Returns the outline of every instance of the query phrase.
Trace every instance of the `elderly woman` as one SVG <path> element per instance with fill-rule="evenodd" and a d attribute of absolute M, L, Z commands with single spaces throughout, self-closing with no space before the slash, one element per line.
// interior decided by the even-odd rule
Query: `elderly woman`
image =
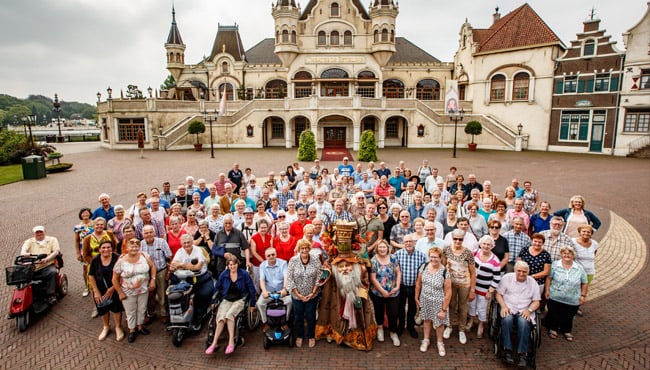
<path fill-rule="evenodd" d="M 102 217 L 97 217 L 94 221 L 94 231 L 83 238 L 82 245 L 82 253 L 84 261 L 88 264 L 90 264 L 93 258 L 99 254 L 99 246 L 104 241 L 111 241 L 112 245 L 117 245 L 117 240 L 112 232 L 105 230 L 106 220 Z"/>
<path fill-rule="evenodd" d="M 535 279 L 540 287 L 540 295 L 543 291 L 546 277 L 550 273 L 552 260 L 549 252 L 543 249 L 545 238 L 543 234 L 536 233 L 531 236 L 531 247 L 524 249 L 519 253 L 517 260 L 521 260 L 527 263 L 529 267 L 529 276 Z"/>
<path fill-rule="evenodd" d="M 251 258 L 251 262 L 253 266 L 254 283 L 257 291 L 259 292 L 259 276 L 260 278 L 259 268 L 260 264 L 265 260 L 265 250 L 271 247 L 272 239 L 269 230 L 271 224 L 265 219 L 260 219 L 258 225 L 257 232 L 252 235 L 249 242 L 249 246 Z"/>
<path fill-rule="evenodd" d="M 194 302 L 195 312 L 193 326 L 200 327 L 201 321 L 207 310 L 213 291 L 213 283 L 212 276 L 208 269 L 206 256 L 210 255 L 199 247 L 195 247 L 191 235 L 184 234 L 181 238 L 182 248 L 175 254 L 169 267 L 171 272 L 178 270 L 190 270 L 195 273 L 194 284 Z M 172 283 L 177 283 L 177 278 L 172 274 Z"/>
<path fill-rule="evenodd" d="M 575 261 L 576 253 L 574 249 L 570 246 L 563 246 L 560 250 L 561 259 L 552 263 L 550 274 L 546 277 L 545 288 L 545 296 L 548 301 L 548 313 L 546 317 L 546 325 L 549 330 L 549 336 L 553 339 L 558 338 L 558 332 L 563 334 L 567 341 L 571 342 L 575 339 L 572 333 L 573 318 L 576 314 L 580 305 L 584 304 L 587 295 L 588 287 L 588 283 L 587 274 L 580 264 Z"/>
<path fill-rule="evenodd" d="M 123 240 L 123 227 L 131 223 L 130 219 L 126 218 L 125 211 L 124 207 L 121 205 L 117 205 L 114 207 L 115 215 L 112 219 L 108 220 L 107 224 L 106 229 L 110 231 L 114 234 L 118 241 L 118 242 Z"/>
<path fill-rule="evenodd" d="M 312 242 L 303 239 L 299 241 L 297 246 L 298 254 L 290 259 L 287 269 L 286 282 L 287 290 L 291 292 L 292 300 L 292 308 L 294 312 L 294 322 L 296 342 L 296 347 L 301 347 L 306 333 L 310 348 L 315 346 L 315 335 L 316 313 L 318 290 L 317 282 L 321 274 L 321 264 L 319 259 L 314 257 L 310 254 Z M 306 319 L 307 323 L 307 331 L 305 334 L 304 325 Z"/>
<path fill-rule="evenodd" d="M 413 203 L 412 205 L 408 207 L 408 210 L 412 220 L 414 220 L 417 218 L 422 218 L 426 217 L 425 210 L 425 206 L 423 201 L 423 197 L 421 193 L 415 193 L 414 197 L 413 198 Z"/>
<path fill-rule="evenodd" d="M 127 249 L 128 241 L 134 238 L 136 238 L 136 234 L 134 226 L 131 224 L 127 224 L 123 229 L 123 240 L 118 242 L 116 249 L 116 251 L 119 255 L 123 255 L 127 253 Z"/>
<path fill-rule="evenodd" d="M 117 292 L 126 312 L 127 324 L 129 330 L 128 341 L 130 343 L 134 342 L 136 338 L 136 334 L 148 335 L 149 331 L 143 327 L 147 306 L 149 292 L 153 291 L 156 286 L 155 279 L 156 273 L 156 269 L 150 257 L 140 251 L 140 241 L 136 238 L 128 239 L 127 249 L 127 253 L 120 258 L 114 265 L 113 270 L 112 284 Z"/>
<path fill-rule="evenodd" d="M 266 211 L 266 205 L 264 201 L 259 201 L 256 203 L 257 211 L 254 215 L 253 220 L 253 222 L 257 225 L 259 225 L 259 221 L 262 220 L 267 221 L 270 225 L 273 221 L 273 217 Z"/>
<path fill-rule="evenodd" d="M 188 210 L 187 215 L 187 222 L 183 223 L 181 227 L 186 233 L 190 235 L 194 235 L 198 229 L 198 219 L 196 215 L 196 212 L 192 210 Z"/>
<path fill-rule="evenodd" d="M 204 218 L 205 212 L 203 205 L 201 203 L 201 197 L 200 193 L 196 192 L 192 195 L 192 202 L 188 207 L 188 215 L 190 211 L 194 211 L 197 221 L 201 220 Z"/>
<path fill-rule="evenodd" d="M 181 218 L 178 216 L 170 216 L 169 219 L 169 229 L 167 233 L 167 241 L 173 256 L 181 247 L 181 240 L 182 235 L 188 234 L 186 230 L 181 228 Z"/>
<path fill-rule="evenodd" d="M 287 202 L 287 209 L 285 213 L 286 217 L 284 221 L 288 222 L 290 224 L 297 220 L 298 216 L 296 208 L 296 201 L 290 198 Z"/>
<path fill-rule="evenodd" d="M 598 242 L 592 239 L 593 229 L 590 225 L 581 225 L 577 227 L 580 237 L 572 239 L 576 247 L 576 256 L 575 260 L 583 267 L 587 275 L 588 284 L 590 284 L 595 275 L 595 257 L 599 246 Z M 578 315 L 582 317 L 582 311 L 578 309 Z"/>
<path fill-rule="evenodd" d="M 529 215 L 534 214 L 537 210 L 539 203 L 539 196 L 538 191 L 532 188 L 532 183 L 529 179 L 524 182 L 524 191 L 521 197 L 524 202 L 523 210 Z"/>
<path fill-rule="evenodd" d="M 376 323 L 378 324 L 377 339 L 380 343 L 384 341 L 384 329 L 383 325 L 385 313 L 388 320 L 388 326 L 390 333 L 390 338 L 395 346 L 400 346 L 400 341 L 397 332 L 398 328 L 397 324 L 398 314 L 398 299 L 401 281 L 401 272 L 399 264 L 394 254 L 390 254 L 390 246 L 386 241 L 382 240 L 377 245 L 375 256 L 371 259 L 370 288 L 370 297 L 373 303 Z"/>
<path fill-rule="evenodd" d="M 507 210 L 508 209 L 510 209 L 514 207 L 514 203 L 516 198 L 516 191 L 514 187 L 510 186 L 509 186 L 505 188 L 504 193 L 504 197 L 503 201 L 505 202 Z"/>
<path fill-rule="evenodd" d="M 479 321 L 477 332 L 477 338 L 482 338 L 487 320 L 487 306 L 498 286 L 501 276 L 501 267 L 500 260 L 492 251 L 495 245 L 493 240 L 489 235 L 485 235 L 479 239 L 479 247 L 474 253 L 474 259 L 476 271 L 476 285 L 475 292 L 477 298 L 470 302 L 469 309 L 469 321 L 466 327 L 466 331 L 471 331 L 474 322 L 477 316 Z"/>
<path fill-rule="evenodd" d="M 182 211 L 182 205 L 179 203 L 175 203 L 171 205 L 170 210 L 170 216 L 165 219 L 166 225 L 166 226 L 169 230 L 169 222 L 170 218 L 175 216 L 180 218 L 181 225 L 186 221 L 181 211 Z"/>
<path fill-rule="evenodd" d="M 110 240 L 105 240 L 99 244 L 99 255 L 91 260 L 89 271 L 89 281 L 92 288 L 94 301 L 97 306 L 97 310 L 102 319 L 103 325 L 103 329 L 98 338 L 101 341 L 105 339 L 110 332 L 110 321 L 109 312 L 112 312 L 115 325 L 116 340 L 119 341 L 123 339 L 125 334 L 121 326 L 122 313 L 124 309 L 112 281 L 114 266 L 119 258 L 114 252 L 114 246 Z"/>
<path fill-rule="evenodd" d="M 487 223 L 484 217 L 478 214 L 479 205 L 477 203 L 471 202 L 467 207 L 469 214 L 468 220 L 469 218 L 470 229 L 473 233 L 477 239 L 479 239 L 488 234 Z"/>
<path fill-rule="evenodd" d="M 488 223 L 493 220 L 499 221 L 501 228 L 499 231 L 502 234 L 504 234 L 511 229 L 511 224 L 510 226 L 509 220 L 506 213 L 507 211 L 507 205 L 505 201 L 501 200 L 497 200 L 494 207 L 495 207 L 496 213 L 491 214 L 488 218 Z"/>
<path fill-rule="evenodd" d="M 92 212 L 89 208 L 83 208 L 78 212 L 78 217 L 81 222 L 73 228 L 75 243 L 75 249 L 77 256 L 77 260 L 82 263 L 82 272 L 85 285 L 84 291 L 82 292 L 82 296 L 84 297 L 88 296 L 89 292 L 88 271 L 88 266 L 83 257 L 82 252 L 82 241 L 87 235 L 93 232 L 93 221 L 91 220 Z"/>
<path fill-rule="evenodd" d="M 449 319 L 448 310 L 452 297 L 452 284 L 449 272 L 443 264 L 443 253 L 441 249 L 437 247 L 432 247 L 428 252 L 429 261 L 419 270 L 416 282 L 415 293 L 415 300 L 424 324 L 424 336 L 420 348 L 421 353 L 428 350 L 432 328 L 436 331 L 438 353 L 441 357 L 445 355 L 445 349 L 443 341 L 443 330 L 444 326 L 449 326 Z"/>
<path fill-rule="evenodd" d="M 452 232 L 452 245 L 444 248 L 444 255 L 451 278 L 451 283 L 450 323 L 445 329 L 443 335 L 445 339 L 449 338 L 452 332 L 452 327 L 458 324 L 459 336 L 459 342 L 464 345 L 467 341 L 465 333 L 469 304 L 475 298 L 476 278 L 476 271 L 474 261 L 474 257 L 471 251 L 463 246 L 465 233 L 462 229 L 457 229 Z"/>
<path fill-rule="evenodd" d="M 500 234 L 500 231 L 502 227 L 500 221 L 496 220 L 490 220 L 488 223 L 489 236 L 491 237 L 494 242 L 494 247 L 492 251 L 500 261 L 500 267 L 502 275 L 505 273 L 506 266 L 508 262 L 509 258 L 509 244 L 507 239 Z"/>
<path fill-rule="evenodd" d="M 193 245 L 202 248 L 203 252 L 206 257 L 206 264 L 210 263 L 210 257 L 212 253 L 213 244 L 216 237 L 216 233 L 209 229 L 209 224 L 207 220 L 203 220 L 199 222 L 199 228 L 196 233 L 192 237 L 193 241 Z M 208 267 L 211 273 L 216 274 L 216 258 Z"/>
<path fill-rule="evenodd" d="M 235 348 L 235 320 L 238 314 L 245 308 L 246 300 L 249 302 L 249 310 L 252 312 L 255 308 L 256 301 L 254 284 L 249 274 L 244 270 L 239 268 L 239 259 L 235 256 L 230 256 L 227 261 L 227 269 L 222 272 L 217 280 L 216 288 L 221 291 L 221 295 L 223 299 L 219 305 L 217 312 L 215 335 L 213 342 L 204 352 L 210 356 L 215 350 L 219 348 L 218 341 L 224 328 L 227 327 L 228 335 L 228 344 L 225 350 L 226 355 L 233 353 Z"/>
<path fill-rule="evenodd" d="M 561 216 L 565 221 L 565 226 L 564 233 L 573 238 L 579 237 L 578 226 L 585 224 L 591 225 L 594 231 L 598 230 L 602 222 L 591 212 L 585 209 L 585 199 L 580 195 L 574 195 L 570 200 L 569 207 L 555 212 L 553 216 Z"/>
<path fill-rule="evenodd" d="M 273 238 L 271 244 L 276 250 L 278 255 L 277 257 L 282 259 L 288 262 L 295 254 L 295 249 L 297 240 L 292 236 L 289 233 L 290 226 L 288 222 L 279 222 L 278 227 L 279 235 Z"/>
<path fill-rule="evenodd" d="M 416 217 L 418 218 L 413 219 L 412 223 L 414 231 L 411 235 L 414 241 L 417 243 L 417 241 L 427 236 L 425 230 L 424 232 L 425 219 L 421 217 Z"/>
<path fill-rule="evenodd" d="M 217 203 L 210 206 L 210 207 L 208 216 L 204 219 L 208 221 L 208 226 L 210 230 L 216 233 L 223 230 L 223 217 L 220 213 L 220 207 Z"/>
<path fill-rule="evenodd" d="M 457 213 L 458 207 L 454 205 L 449 205 L 447 208 L 447 214 L 445 220 L 444 218 L 442 223 L 443 227 L 443 234 L 446 235 L 457 228 L 456 224 L 457 222 Z"/>

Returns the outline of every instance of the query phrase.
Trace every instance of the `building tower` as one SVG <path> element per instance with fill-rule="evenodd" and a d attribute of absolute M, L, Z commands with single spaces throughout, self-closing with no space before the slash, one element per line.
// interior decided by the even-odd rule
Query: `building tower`
<path fill-rule="evenodd" d="M 300 8 L 296 6 L 295 0 L 278 0 L 272 8 L 272 14 L 275 24 L 275 53 L 280 59 L 285 67 L 291 64 L 298 54 L 298 22 L 300 15 Z"/>
<path fill-rule="evenodd" d="M 167 60 L 167 68 L 177 82 L 184 66 L 184 53 L 186 46 L 183 42 L 175 19 L 175 10 L 173 6 L 172 11 L 172 20 L 170 30 L 165 45 Z"/>
<path fill-rule="evenodd" d="M 395 32 L 396 18 L 399 12 L 398 7 L 393 0 L 374 0 L 369 13 L 372 24 L 372 32 L 373 36 L 371 49 L 374 56 L 380 66 L 385 66 L 393 54 L 396 50 L 395 45 Z"/>

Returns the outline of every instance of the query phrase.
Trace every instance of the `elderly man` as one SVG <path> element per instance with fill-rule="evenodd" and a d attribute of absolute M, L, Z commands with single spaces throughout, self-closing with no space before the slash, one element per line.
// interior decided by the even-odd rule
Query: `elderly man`
<path fill-rule="evenodd" d="M 244 201 L 245 205 L 246 208 L 251 207 L 249 208 L 256 209 L 256 203 L 253 199 L 248 196 L 248 190 L 247 188 L 242 186 L 239 190 L 239 199 Z M 230 212 L 234 213 L 236 211 L 235 207 L 237 202 L 236 202 L 231 205 L 231 207 Z"/>
<path fill-rule="evenodd" d="M 341 176 L 347 176 L 347 177 L 351 176 L 354 171 L 354 167 L 350 164 L 349 165 L 349 161 L 348 157 L 344 157 L 341 164 L 338 167 L 339 172 Z"/>
<path fill-rule="evenodd" d="M 226 174 L 222 172 L 218 174 L 218 178 L 214 183 L 217 189 L 217 193 L 220 197 L 227 193 L 226 192 L 225 185 L 229 183 L 232 187 L 234 185 L 230 180 L 226 178 Z"/>
<path fill-rule="evenodd" d="M 431 194 L 434 190 L 438 189 L 437 184 L 440 180 L 440 182 L 444 182 L 443 178 L 438 173 L 438 168 L 433 168 L 431 169 L 431 173 L 425 180 L 425 191 Z"/>
<path fill-rule="evenodd" d="M 301 240 L 304 234 L 303 228 L 306 224 L 311 224 L 311 220 L 307 219 L 307 208 L 301 207 L 297 212 L 298 219 L 290 224 L 290 235 L 297 240 Z"/>
<path fill-rule="evenodd" d="M 344 199 L 337 199 L 334 204 L 334 210 L 327 215 L 323 219 L 325 226 L 329 226 L 331 224 L 335 224 L 337 220 L 351 221 L 354 220 L 353 215 L 344 210 Z"/>
<path fill-rule="evenodd" d="M 159 190 L 157 187 L 152 187 L 150 190 L 150 197 L 148 205 L 150 204 L 152 198 L 159 198 L 159 202 L 161 207 L 164 209 L 167 214 L 170 212 L 171 203 L 164 199 L 163 199 Z"/>
<path fill-rule="evenodd" d="M 191 176 L 187 176 L 186 179 L 186 191 L 190 199 L 194 192 L 198 190 L 198 188 L 195 184 L 194 186 L 194 178 Z"/>
<path fill-rule="evenodd" d="M 226 269 L 226 261 L 231 255 L 237 257 L 240 263 L 240 268 L 246 268 L 247 265 L 251 264 L 250 259 L 250 254 L 249 245 L 247 240 L 240 230 L 234 228 L 234 220 L 232 214 L 226 214 L 223 218 L 223 222 L 224 228 L 217 233 L 215 237 L 212 253 L 217 259 L 217 271 L 219 275 Z"/>
<path fill-rule="evenodd" d="M 48 256 L 36 263 L 35 268 L 34 280 L 41 280 L 44 282 L 46 299 L 49 304 L 56 303 L 56 288 L 57 270 L 54 263 L 60 252 L 59 244 L 57 238 L 46 235 L 44 226 L 34 226 L 32 230 L 34 236 L 23 243 L 20 254 L 24 256 L 32 254 L 37 255 L 45 254 Z"/>
<path fill-rule="evenodd" d="M 408 182 L 408 179 L 407 179 L 403 176 L 402 171 L 398 166 L 394 171 L 394 176 L 390 177 L 388 181 L 391 186 L 396 190 L 396 196 L 399 198 L 403 190 L 405 190 Z"/>
<path fill-rule="evenodd" d="M 99 195 L 98 199 L 100 206 L 93 211 L 91 218 L 93 220 L 98 217 L 102 217 L 107 220 L 109 220 L 115 217 L 114 207 L 110 203 L 110 197 L 107 193 L 103 193 Z"/>
<path fill-rule="evenodd" d="M 148 207 L 150 209 L 151 217 L 164 225 L 167 217 L 168 216 L 166 211 L 161 205 L 161 201 L 159 197 L 151 198 Z"/>
<path fill-rule="evenodd" d="M 316 208 L 317 213 L 317 217 L 321 218 L 325 215 L 330 213 L 333 209 L 331 204 L 326 200 L 326 196 L 325 192 L 321 190 L 317 190 L 315 193 L 315 200 L 312 206 Z"/>
<path fill-rule="evenodd" d="M 156 268 L 156 275 L 153 279 L 156 285 L 155 294 L 149 294 L 148 313 L 148 321 L 150 321 L 155 314 L 157 312 L 162 319 L 163 323 L 168 323 L 168 318 L 166 308 L 166 295 L 167 283 L 166 278 L 168 261 L 172 256 L 171 249 L 165 240 L 156 236 L 154 227 L 151 225 L 146 225 L 142 227 L 143 239 L 140 246 L 140 251 L 150 256 Z"/>
<path fill-rule="evenodd" d="M 414 202 L 415 194 L 421 194 L 416 190 L 414 182 L 409 181 L 407 185 L 406 191 L 402 192 L 400 196 L 400 198 L 402 206 L 406 209 L 415 203 Z"/>
<path fill-rule="evenodd" d="M 446 212 L 447 206 L 442 200 L 441 195 L 441 191 L 436 188 L 432 193 L 432 200 L 425 207 L 425 215 L 430 209 L 434 209 L 436 213 L 436 221 L 441 222 L 445 220 L 447 216 Z"/>
<path fill-rule="evenodd" d="M 403 237 L 403 248 L 397 251 L 395 255 L 400 267 L 402 276 L 399 295 L 398 312 L 398 335 L 402 335 L 405 325 L 411 337 L 418 339 L 418 334 L 415 328 L 415 315 L 416 311 L 415 294 L 415 287 L 418 271 L 420 267 L 427 262 L 427 255 L 426 255 L 415 249 L 415 242 L 410 234 Z M 405 308 L 408 301 L 408 314 Z"/>
<path fill-rule="evenodd" d="M 523 219 L 524 223 L 525 230 L 527 231 L 529 228 L 530 219 L 528 214 L 523 210 L 524 203 L 523 199 L 519 198 L 514 201 L 513 208 L 508 210 L 506 213 L 506 217 L 509 219 L 514 219 L 515 217 L 519 217 Z"/>
<path fill-rule="evenodd" d="M 282 191 L 277 194 L 277 198 L 279 203 L 279 208 L 286 211 L 287 209 L 287 202 L 290 200 L 295 200 L 295 198 L 294 194 L 290 189 L 289 185 L 285 184 L 283 185 L 282 186 L 281 190 Z"/>
<path fill-rule="evenodd" d="M 164 206 L 163 200 L 168 204 L 171 206 L 172 203 L 175 203 L 176 199 L 176 195 L 174 191 L 171 191 L 171 185 L 169 181 L 167 181 L 163 183 L 163 190 L 160 194 L 159 196 L 161 200 L 161 204 Z"/>
<path fill-rule="evenodd" d="M 219 202 L 220 206 L 220 213 L 223 215 L 227 214 L 231 212 L 231 208 L 234 204 L 239 198 L 239 196 L 233 192 L 233 186 L 229 182 L 224 185 L 225 192 L 220 198 Z"/>
<path fill-rule="evenodd" d="M 202 202 L 203 206 L 206 211 L 209 211 L 214 204 L 219 205 L 220 198 L 217 193 L 217 187 L 213 184 L 209 184 L 208 186 L 209 194 L 206 198 L 202 200 Z"/>
<path fill-rule="evenodd" d="M 559 216 L 552 216 L 550 223 L 550 230 L 541 231 L 541 233 L 545 238 L 543 249 L 550 253 L 552 262 L 561 259 L 560 250 L 565 246 L 571 246 L 575 251 L 576 246 L 572 239 L 562 231 L 564 227 L 565 223 L 564 219 Z"/>
<path fill-rule="evenodd" d="M 261 263 L 259 267 L 259 276 L 260 294 L 256 306 L 260 315 L 263 326 L 262 332 L 266 332 L 269 328 L 267 322 L 266 307 L 272 300 L 269 295 L 272 293 L 280 293 L 280 298 L 286 307 L 286 318 L 288 323 L 290 315 L 292 303 L 291 297 L 286 290 L 286 280 L 287 262 L 277 257 L 277 252 L 274 247 L 270 247 L 265 250 L 265 256 L 266 260 Z"/>
<path fill-rule="evenodd" d="M 234 163 L 232 169 L 228 172 L 227 176 L 234 186 L 233 188 L 234 192 L 238 194 L 239 190 L 242 185 L 244 175 L 240 169 L 238 163 Z"/>
<path fill-rule="evenodd" d="M 424 228 L 425 233 L 426 237 L 422 238 L 417 241 L 415 245 L 415 249 L 421 252 L 426 256 L 428 256 L 428 252 L 430 248 L 437 247 L 442 250 L 445 246 L 444 240 L 437 237 L 437 228 L 434 222 L 429 220 L 425 221 Z"/>
<path fill-rule="evenodd" d="M 249 178 L 247 189 L 248 196 L 255 202 L 261 198 L 262 192 L 262 187 L 257 185 L 257 180 L 255 176 L 251 175 Z"/>
<path fill-rule="evenodd" d="M 399 223 L 393 226 L 391 230 L 390 239 L 390 244 L 395 251 L 403 249 L 405 245 L 404 241 L 406 236 L 411 234 L 415 231 L 410 221 L 410 213 L 406 210 L 401 210 L 399 216 Z"/>
<path fill-rule="evenodd" d="M 515 217 L 512 221 L 512 227 L 514 228 L 503 235 L 508 242 L 509 250 L 510 250 L 507 271 L 512 272 L 513 270 L 514 263 L 522 250 L 527 249 L 531 246 L 531 240 L 525 231 L 525 226 L 523 218 L 519 217 Z"/>
<path fill-rule="evenodd" d="M 459 217 L 456 223 L 457 229 L 464 231 L 464 239 L 462 245 L 466 248 L 471 252 L 475 252 L 478 248 L 478 240 L 470 230 L 469 219 L 465 217 Z M 453 230 L 445 235 L 444 241 L 446 246 L 453 246 Z"/>
<path fill-rule="evenodd" d="M 548 201 L 542 201 L 539 206 L 540 211 L 530 216 L 529 233 L 531 235 L 535 233 L 540 233 L 550 229 L 551 213 L 550 215 L 551 206 Z"/>
<path fill-rule="evenodd" d="M 151 226 L 153 229 L 156 237 L 166 239 L 166 230 L 164 225 L 164 221 L 161 222 L 157 219 L 152 217 L 151 209 L 145 207 L 138 209 L 139 220 L 135 221 L 134 226 L 137 238 L 141 240 L 144 238 L 144 226 Z"/>
<path fill-rule="evenodd" d="M 518 336 L 519 340 L 517 345 L 518 361 L 518 367 L 526 367 L 526 354 L 528 351 L 528 342 L 532 325 L 535 319 L 535 311 L 539 307 L 540 301 L 540 291 L 537 282 L 532 277 L 528 276 L 529 272 L 529 267 L 527 263 L 523 261 L 516 261 L 514 268 L 514 273 L 505 274 L 501 280 L 497 289 L 496 300 L 500 306 L 501 326 L 503 345 L 505 349 L 505 361 L 511 364 L 515 362 L 512 354 L 513 346 L 511 334 L 512 329 L 516 322 Z"/>
<path fill-rule="evenodd" d="M 377 173 L 380 178 L 383 176 L 386 176 L 387 180 L 391 175 L 391 171 L 388 167 L 387 169 L 386 163 L 382 161 L 381 163 L 380 161 L 380 167 L 381 168 L 377 169 Z"/>

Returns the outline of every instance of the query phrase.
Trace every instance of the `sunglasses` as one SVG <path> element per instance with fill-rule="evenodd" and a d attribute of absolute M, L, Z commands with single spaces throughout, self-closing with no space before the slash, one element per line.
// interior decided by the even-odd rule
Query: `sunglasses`
<path fill-rule="evenodd" d="M 498 226 L 489 226 L 490 229 L 500 229 L 500 227 Z"/>
<path fill-rule="evenodd" d="M 464 241 L 464 239 L 462 238 L 453 238 L 454 241 Z"/>

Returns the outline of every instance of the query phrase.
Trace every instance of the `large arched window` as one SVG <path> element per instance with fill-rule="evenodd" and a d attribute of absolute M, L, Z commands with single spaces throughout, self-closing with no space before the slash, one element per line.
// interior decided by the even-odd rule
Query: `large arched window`
<path fill-rule="evenodd" d="M 266 84 L 265 89 L 265 97 L 268 99 L 280 99 L 286 97 L 287 93 L 287 84 L 285 81 L 276 79 L 271 81 Z"/>
<path fill-rule="evenodd" d="M 321 78 L 326 79 L 328 79 L 349 78 L 349 76 L 347 72 L 339 68 L 331 68 L 326 70 L 321 73 Z"/>
<path fill-rule="evenodd" d="M 518 72 L 514 77 L 513 81 L 513 85 L 512 100 L 528 100 L 529 96 L 529 89 L 530 77 L 528 73 L 524 72 Z"/>
<path fill-rule="evenodd" d="M 338 3 L 332 3 L 331 6 L 330 11 L 331 9 L 331 16 L 334 17 L 339 17 L 340 15 L 340 8 Z"/>
<path fill-rule="evenodd" d="M 318 34 L 318 39 L 317 41 L 319 46 L 323 46 L 326 45 L 326 35 L 325 31 L 319 31 Z"/>
<path fill-rule="evenodd" d="M 233 85 L 232 85 L 229 83 L 223 84 L 223 83 L 218 86 L 218 90 L 220 94 L 221 95 L 224 89 L 224 84 L 226 89 L 226 94 L 227 100 L 231 101 L 234 100 L 234 90 Z"/>
<path fill-rule="evenodd" d="M 505 97 L 505 86 L 506 80 L 504 75 L 500 74 L 492 77 L 490 81 L 490 101 L 504 101 Z"/>
<path fill-rule="evenodd" d="M 344 32 L 344 45 L 347 46 L 351 46 L 352 44 L 352 32 L 348 30 Z"/>
<path fill-rule="evenodd" d="M 436 80 L 430 79 L 426 79 L 418 82 L 416 86 L 416 98 L 420 100 L 440 100 L 440 84 Z"/>
<path fill-rule="evenodd" d="M 370 71 L 360 71 L 357 76 L 357 84 L 358 86 L 356 94 L 362 97 L 371 98 L 375 98 L 375 91 L 376 77 L 374 73 Z"/>
<path fill-rule="evenodd" d="M 330 45 L 334 46 L 338 46 L 339 44 L 339 32 L 337 31 L 332 31 L 330 35 Z"/>
<path fill-rule="evenodd" d="M 312 76 L 309 72 L 305 71 L 300 71 L 295 74 L 293 79 L 294 91 L 294 98 L 302 98 L 311 96 L 314 92 L 312 86 Z"/>
<path fill-rule="evenodd" d="M 390 79 L 383 82 L 383 96 L 387 98 L 404 98 L 404 85 L 402 81 L 395 79 Z"/>
<path fill-rule="evenodd" d="M 289 34 L 288 30 L 283 30 L 282 33 L 282 43 L 288 43 L 289 41 Z"/>

